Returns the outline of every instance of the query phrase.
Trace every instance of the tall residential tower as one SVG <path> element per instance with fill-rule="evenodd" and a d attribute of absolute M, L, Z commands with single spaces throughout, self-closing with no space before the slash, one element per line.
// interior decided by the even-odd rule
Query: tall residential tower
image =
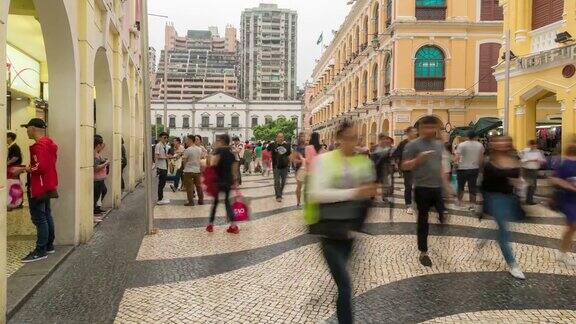
<path fill-rule="evenodd" d="M 186 36 L 179 37 L 173 25 L 167 25 L 165 32 L 165 48 L 161 53 L 154 86 L 152 92 L 152 99 L 163 99 L 165 83 L 167 86 L 167 96 L 169 100 L 189 100 L 198 99 L 217 92 L 223 92 L 236 97 L 238 93 L 237 84 L 237 50 L 236 29 L 231 26 L 227 26 L 223 37 L 219 36 L 217 27 L 211 27 L 207 30 L 188 30 Z M 168 83 L 164 82 L 164 56 L 167 49 L 168 53 L 167 62 Z"/>
<path fill-rule="evenodd" d="M 275 4 L 260 4 L 259 7 L 244 10 L 241 17 L 240 83 L 240 97 L 247 100 L 278 101 L 297 100 L 296 80 L 297 76 L 297 13 L 291 10 L 281 9 Z"/>

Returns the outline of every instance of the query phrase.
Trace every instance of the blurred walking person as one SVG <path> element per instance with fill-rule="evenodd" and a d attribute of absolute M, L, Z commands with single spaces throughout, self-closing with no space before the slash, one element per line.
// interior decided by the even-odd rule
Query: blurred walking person
<path fill-rule="evenodd" d="M 357 153 L 358 134 L 351 124 L 345 121 L 339 128 L 336 135 L 340 144 L 340 148 L 318 156 L 313 164 L 309 179 L 310 185 L 308 192 L 310 201 L 318 205 L 319 222 L 313 226 L 318 229 L 316 233 L 321 235 L 321 249 L 329 269 L 338 289 L 337 306 L 338 323 L 352 323 L 353 319 L 351 300 L 352 295 L 351 280 L 347 267 L 352 252 L 353 242 L 351 231 L 359 231 L 367 215 L 371 199 L 377 192 L 373 165 L 366 155 Z"/>
<path fill-rule="evenodd" d="M 388 198 L 393 199 L 393 194 L 391 186 L 392 183 L 391 178 L 393 170 L 391 160 L 393 149 L 393 139 L 384 134 L 380 134 L 378 137 L 378 144 L 373 148 L 372 159 L 375 165 L 376 171 L 376 180 L 382 184 L 382 198 L 383 202 L 388 202 Z"/>
<path fill-rule="evenodd" d="M 280 132 L 276 137 L 276 141 L 268 146 L 268 151 L 272 152 L 272 163 L 274 179 L 274 185 L 276 200 L 278 202 L 282 202 L 283 194 L 284 189 L 290 166 L 291 146 L 285 140 L 284 134 Z"/>
<path fill-rule="evenodd" d="M 236 167 L 238 168 L 237 173 L 237 177 L 238 185 L 242 185 L 242 173 L 240 169 L 240 168 L 244 163 L 244 145 L 237 136 L 232 139 L 233 144 L 232 142 L 231 150 L 234 155 L 236 160 L 239 163 L 236 163 Z M 216 142 L 215 145 L 216 147 Z"/>
<path fill-rule="evenodd" d="M 254 150 L 255 161 L 254 162 L 254 173 L 258 174 L 261 173 L 262 173 L 262 161 L 263 147 L 261 142 L 258 142 Z"/>
<path fill-rule="evenodd" d="M 230 191 L 236 186 L 238 174 L 238 162 L 231 150 L 230 145 L 230 138 L 228 134 L 222 134 L 216 136 L 215 149 L 211 158 L 210 157 L 211 166 L 215 167 L 217 178 L 218 194 L 215 195 L 209 221 L 205 231 L 213 232 L 213 224 L 215 219 L 217 208 L 221 198 L 220 197 L 222 193 L 224 197 L 224 203 L 228 220 L 230 225 L 227 230 L 228 233 L 235 234 L 239 234 L 239 228 L 234 222 L 233 210 L 231 206 L 230 197 Z"/>
<path fill-rule="evenodd" d="M 265 149 L 263 149 L 262 156 L 262 175 L 264 175 L 268 178 L 270 176 L 270 172 L 272 168 L 272 152 L 267 149 L 270 145 L 270 143 L 266 142 L 265 145 Z"/>
<path fill-rule="evenodd" d="M 537 188 L 538 173 L 540 169 L 547 161 L 543 153 L 538 148 L 537 142 L 534 140 L 530 140 L 528 143 L 528 147 L 521 151 L 520 154 L 522 165 L 522 176 L 528 185 L 526 195 L 526 204 L 531 205 L 535 204 L 534 200 L 534 196 Z"/>
<path fill-rule="evenodd" d="M 298 141 L 292 153 L 291 159 L 295 169 L 296 187 L 295 191 L 297 200 L 297 206 L 299 207 L 301 204 L 302 191 L 304 183 L 306 177 L 305 152 L 305 134 L 301 132 L 298 136 Z"/>
<path fill-rule="evenodd" d="M 569 255 L 572 251 L 571 247 L 576 229 L 576 144 L 572 143 L 568 147 L 564 158 L 554 175 L 550 180 L 553 185 L 557 188 L 555 200 L 555 208 L 565 215 L 567 222 L 565 231 L 562 238 L 558 260 L 567 265 L 576 266 L 576 260 Z"/>
<path fill-rule="evenodd" d="M 463 207 L 464 190 L 467 184 L 469 192 L 469 197 L 471 205 L 473 205 L 468 208 L 473 211 L 476 210 L 477 188 L 477 183 L 480 172 L 479 172 L 484 156 L 484 147 L 481 143 L 477 141 L 477 135 L 472 131 L 470 131 L 466 140 L 458 145 L 455 152 L 457 165 L 458 165 L 457 174 L 457 189 L 458 207 Z"/>
<path fill-rule="evenodd" d="M 520 267 L 517 263 L 513 252 L 509 243 L 508 222 L 518 213 L 514 212 L 519 208 L 517 199 L 514 195 L 514 188 L 520 177 L 520 163 L 513 153 L 512 139 L 507 136 L 495 136 L 490 139 L 489 156 L 488 160 L 484 166 L 482 186 L 482 190 L 484 205 L 483 209 L 485 213 L 493 217 L 497 223 L 498 229 L 498 234 L 497 239 L 501 250 L 509 269 L 510 274 L 514 277 L 520 279 L 526 279 Z M 480 247 L 484 246 L 481 241 Z"/>
<path fill-rule="evenodd" d="M 406 210 L 409 215 L 413 215 L 413 210 L 412 206 L 413 202 L 413 175 L 411 171 L 402 168 L 403 156 L 406 145 L 410 142 L 414 140 L 418 137 L 418 133 L 416 127 L 409 127 L 404 131 L 407 138 L 400 142 L 393 154 L 393 158 L 401 170 L 404 182 L 404 201 L 407 209 Z"/>
<path fill-rule="evenodd" d="M 430 116 L 426 116 L 420 119 L 418 128 L 419 138 L 408 143 L 404 149 L 402 166 L 404 170 L 412 171 L 414 186 L 414 193 L 417 210 L 417 236 L 418 248 L 420 252 L 419 261 L 423 266 L 432 267 L 432 262 L 428 254 L 429 214 L 431 208 L 434 207 L 439 215 L 440 222 L 444 223 L 444 215 L 445 209 L 443 201 L 444 172 L 442 167 L 443 145 L 437 138 L 437 134 L 440 125 L 436 117 Z"/>
<path fill-rule="evenodd" d="M 181 142 L 181 138 L 177 137 L 173 139 L 173 148 L 172 146 L 173 151 L 172 156 L 170 160 L 170 164 L 172 165 L 174 172 L 174 176 L 172 177 L 173 183 L 170 187 L 173 192 L 179 191 L 181 181 L 183 176 L 183 169 L 182 156 L 185 149 Z"/>
<path fill-rule="evenodd" d="M 196 145 L 196 139 L 194 135 L 187 135 L 186 141 L 187 147 L 183 154 L 183 184 L 187 194 L 188 203 L 184 206 L 194 206 L 195 191 L 198 196 L 198 205 L 203 205 L 204 196 L 201 181 L 201 162 L 204 152 L 200 147 Z"/>

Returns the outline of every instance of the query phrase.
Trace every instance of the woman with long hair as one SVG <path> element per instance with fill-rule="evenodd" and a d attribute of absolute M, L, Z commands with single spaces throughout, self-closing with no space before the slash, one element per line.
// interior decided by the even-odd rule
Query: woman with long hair
<path fill-rule="evenodd" d="M 498 227 L 498 234 L 497 239 L 501 250 L 509 269 L 510 274 L 514 277 L 520 279 L 526 279 L 520 267 L 517 263 L 513 252 L 509 242 L 508 223 L 510 219 L 516 215 L 515 211 L 519 210 L 518 200 L 514 195 L 514 187 L 520 176 L 520 163 L 517 157 L 513 153 L 512 139 L 508 136 L 495 136 L 490 139 L 490 144 L 489 159 L 484 165 L 484 173 L 482 185 L 482 189 L 484 200 L 484 212 L 495 219 Z"/>

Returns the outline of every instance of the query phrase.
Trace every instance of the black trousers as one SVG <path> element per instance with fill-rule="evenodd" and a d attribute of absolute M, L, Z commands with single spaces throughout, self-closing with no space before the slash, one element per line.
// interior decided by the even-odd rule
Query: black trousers
<path fill-rule="evenodd" d="M 158 183 L 158 201 L 164 200 L 163 199 L 164 189 L 166 184 L 167 176 L 167 170 L 161 169 L 157 169 L 157 173 L 159 178 Z"/>
<path fill-rule="evenodd" d="M 230 188 L 220 188 L 218 194 L 214 198 L 212 207 L 209 221 L 211 224 L 214 222 L 217 209 L 220 199 L 220 193 L 224 192 L 224 202 L 226 210 L 227 216 L 229 222 L 233 222 L 233 210 L 231 206 L 230 197 Z"/>
<path fill-rule="evenodd" d="M 352 323 L 352 306 L 351 301 L 352 293 L 350 276 L 347 270 L 347 265 L 351 255 L 352 250 L 353 240 L 349 239 L 345 240 L 332 239 L 328 238 L 322 238 L 321 245 L 323 254 L 332 276 L 337 286 L 338 291 L 337 304 L 337 311 L 338 323 L 341 324 Z"/>
<path fill-rule="evenodd" d="M 409 171 L 403 171 L 404 185 L 404 194 L 405 204 L 408 206 L 412 205 L 413 182 L 413 174 Z"/>
<path fill-rule="evenodd" d="M 439 214 L 442 222 L 443 220 L 445 209 L 442 197 L 442 188 L 435 188 L 415 187 L 415 200 L 417 207 L 418 216 L 417 221 L 417 239 L 419 252 L 428 252 L 428 241 L 429 225 L 428 221 L 430 209 L 434 207 Z"/>
<path fill-rule="evenodd" d="M 104 180 L 97 180 L 99 181 L 94 181 L 94 209 L 98 208 L 97 207 L 97 203 L 100 197 L 103 201 L 107 193 L 107 188 Z"/>
<path fill-rule="evenodd" d="M 475 200 L 477 193 L 477 184 L 479 173 L 479 169 L 471 169 L 467 170 L 458 170 L 457 173 L 458 197 L 459 200 L 462 200 L 464 193 L 465 186 L 468 185 L 469 193 L 471 202 Z"/>

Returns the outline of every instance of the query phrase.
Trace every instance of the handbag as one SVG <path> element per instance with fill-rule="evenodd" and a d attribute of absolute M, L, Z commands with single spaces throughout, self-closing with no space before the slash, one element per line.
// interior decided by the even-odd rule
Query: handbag
<path fill-rule="evenodd" d="M 351 231 L 360 231 L 364 224 L 371 204 L 371 200 L 362 200 L 358 201 L 348 201 L 333 203 L 315 205 L 318 221 L 319 222 L 309 225 L 309 233 L 321 235 L 329 238 L 336 239 L 348 239 Z"/>
<path fill-rule="evenodd" d="M 217 182 L 218 177 L 217 175 L 216 168 L 213 166 L 208 166 L 210 167 L 206 167 L 202 173 L 202 177 L 203 181 L 204 191 L 210 195 L 210 196 L 215 197 L 219 194 L 219 190 Z"/>
<path fill-rule="evenodd" d="M 234 201 L 232 205 L 233 213 L 233 220 L 236 222 L 248 221 L 249 219 L 249 211 L 248 207 L 244 201 L 243 197 L 240 192 L 241 191 L 235 190 Z"/>

